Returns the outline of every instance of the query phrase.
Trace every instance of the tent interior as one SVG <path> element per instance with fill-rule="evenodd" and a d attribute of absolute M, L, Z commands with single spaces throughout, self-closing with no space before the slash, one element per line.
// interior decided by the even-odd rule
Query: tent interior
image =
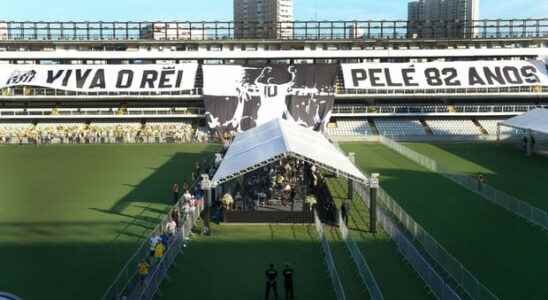
<path fill-rule="evenodd" d="M 223 221 L 230 221 L 236 219 L 240 222 L 245 222 L 245 216 L 252 216 L 256 222 L 268 222 L 286 220 L 301 216 L 298 222 L 312 221 L 311 212 L 313 206 L 325 196 L 324 177 L 340 177 L 357 182 L 366 183 L 367 179 L 348 157 L 335 146 L 322 134 L 300 126 L 290 121 L 278 119 L 237 135 L 222 159 L 212 180 L 213 185 L 216 186 L 217 203 L 223 208 Z"/>

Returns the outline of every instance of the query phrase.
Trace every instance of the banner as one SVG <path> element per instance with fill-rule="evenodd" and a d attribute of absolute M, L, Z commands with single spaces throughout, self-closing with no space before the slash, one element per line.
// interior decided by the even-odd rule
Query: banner
<path fill-rule="evenodd" d="M 0 65 L 0 88 L 18 86 L 34 86 L 80 92 L 150 92 L 193 90 L 198 66 L 195 62 L 190 64 L 151 65 Z"/>
<path fill-rule="evenodd" d="M 328 121 L 333 108 L 336 72 L 336 65 L 332 64 L 300 65 L 275 64 L 263 66 L 218 65 L 203 65 L 204 83 L 204 98 L 207 120 L 210 128 L 233 131 L 243 131 L 279 118 L 295 121 L 302 126 L 311 127 L 318 129 Z"/>
<path fill-rule="evenodd" d="M 542 61 L 531 60 L 529 61 L 477 61 L 455 62 L 407 63 L 374 63 L 342 64 L 345 89 L 433 89 L 456 88 L 493 88 L 548 85 L 548 77 L 546 66 Z"/>

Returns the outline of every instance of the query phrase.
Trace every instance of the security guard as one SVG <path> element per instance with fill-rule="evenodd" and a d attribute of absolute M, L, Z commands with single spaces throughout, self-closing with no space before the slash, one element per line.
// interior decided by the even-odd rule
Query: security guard
<path fill-rule="evenodd" d="M 285 268 L 283 271 L 286 300 L 293 300 L 294 298 L 293 272 L 294 274 L 294 272 L 290 265 L 291 264 L 286 264 Z"/>
<path fill-rule="evenodd" d="M 265 300 L 269 299 L 271 288 L 273 291 L 274 297 L 276 300 L 278 299 L 277 284 L 277 274 L 278 274 L 273 264 L 270 264 L 270 267 L 265 271 L 266 281 Z"/>

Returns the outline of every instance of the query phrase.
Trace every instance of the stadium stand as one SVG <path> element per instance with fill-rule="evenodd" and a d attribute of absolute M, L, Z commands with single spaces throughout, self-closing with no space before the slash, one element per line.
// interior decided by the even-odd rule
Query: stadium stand
<path fill-rule="evenodd" d="M 380 135 L 389 136 L 422 136 L 427 135 L 427 133 L 422 125 L 419 120 L 403 119 L 379 119 L 375 120 L 375 124 L 378 130 Z"/>
<path fill-rule="evenodd" d="M 182 122 L 168 122 L 152 121 L 147 123 L 131 122 L 93 122 L 89 124 L 82 122 L 42 122 L 37 124 L 27 123 L 0 123 L 0 143 L 5 144 L 64 144 L 68 143 L 89 144 L 124 143 L 205 143 L 209 142 L 209 132 L 205 129 L 195 129 L 190 124 Z"/>
<path fill-rule="evenodd" d="M 437 136 L 472 136 L 481 135 L 481 131 L 471 120 L 465 119 L 460 119 L 458 120 L 454 119 L 449 120 L 427 120 L 426 122 L 432 131 L 433 134 Z"/>
<path fill-rule="evenodd" d="M 481 125 L 488 133 L 489 135 L 496 136 L 497 134 L 497 124 L 500 122 L 504 121 L 504 119 L 478 119 L 478 121 Z M 500 128 L 500 132 L 501 136 L 505 137 L 510 136 L 519 136 L 524 134 L 520 130 L 514 129 L 507 127 L 501 126 Z"/>
<path fill-rule="evenodd" d="M 366 136 L 373 135 L 373 130 L 370 126 L 367 120 L 363 119 L 362 120 L 354 119 L 349 120 L 336 120 L 336 127 L 332 128 L 328 128 L 328 133 L 333 136 Z"/>

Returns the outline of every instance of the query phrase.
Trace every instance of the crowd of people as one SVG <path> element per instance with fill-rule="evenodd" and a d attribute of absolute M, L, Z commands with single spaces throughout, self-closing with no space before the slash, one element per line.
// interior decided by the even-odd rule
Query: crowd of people
<path fill-rule="evenodd" d="M 81 123 L 41 123 L 36 125 L 32 124 L 0 124 L 0 144 L 101 144 L 126 143 L 208 143 L 210 140 L 207 130 L 193 128 L 191 124 L 183 123 L 94 123 L 89 124 Z"/>
<path fill-rule="evenodd" d="M 259 209 L 261 207 L 274 207 L 285 208 L 293 210 L 297 201 L 304 201 L 306 190 L 305 175 L 306 169 L 311 167 L 307 163 L 293 158 L 285 158 L 276 163 L 260 168 L 243 176 L 239 181 L 229 188 L 229 192 L 224 195 L 221 199 L 221 204 L 224 210 L 231 210 L 250 211 Z"/>
<path fill-rule="evenodd" d="M 138 287 L 144 287 L 152 269 L 157 268 L 168 251 L 172 248 L 172 244 L 175 240 L 176 235 L 182 231 L 188 222 L 194 220 L 200 214 L 199 209 L 203 204 L 203 193 L 198 189 L 192 190 L 185 180 L 183 184 L 183 193 L 179 196 L 179 188 L 178 184 L 174 184 L 171 191 L 178 197 L 175 199 L 175 206 L 171 209 L 165 222 L 152 233 L 148 240 L 148 247 L 149 251 L 147 256 L 142 258 L 137 266 L 137 270 L 139 277 Z M 186 228 L 183 243 L 184 247 L 192 235 L 191 228 Z"/>

